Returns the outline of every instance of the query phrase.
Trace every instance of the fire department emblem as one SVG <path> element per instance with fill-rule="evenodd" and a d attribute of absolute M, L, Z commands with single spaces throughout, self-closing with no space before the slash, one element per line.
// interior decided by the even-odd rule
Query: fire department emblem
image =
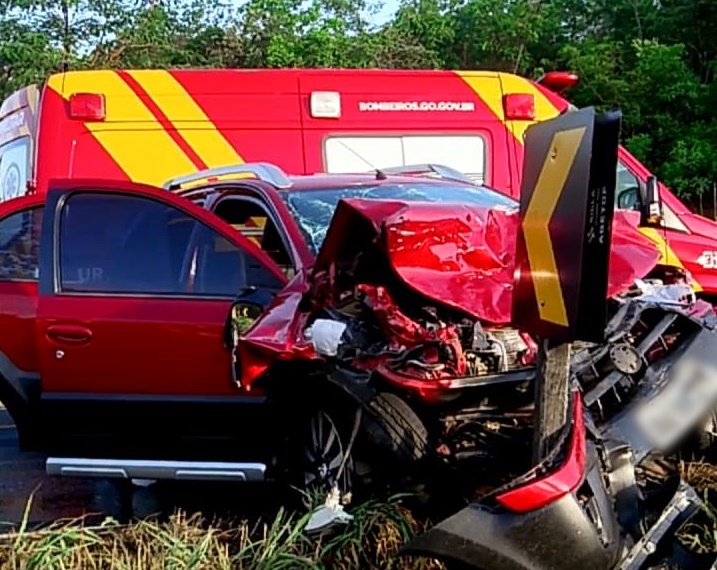
<path fill-rule="evenodd" d="M 18 166 L 16 163 L 12 163 L 8 168 L 2 181 L 2 194 L 3 200 L 8 200 L 19 196 L 20 192 L 20 171 Z"/>

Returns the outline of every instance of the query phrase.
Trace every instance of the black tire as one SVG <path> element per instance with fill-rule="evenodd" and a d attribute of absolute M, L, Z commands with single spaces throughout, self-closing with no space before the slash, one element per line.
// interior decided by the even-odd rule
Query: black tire
<path fill-rule="evenodd" d="M 298 399 L 294 400 L 294 404 L 285 408 L 286 412 L 282 419 L 284 427 L 287 431 L 279 461 L 283 466 L 282 470 L 289 486 L 311 494 L 328 492 L 336 481 L 342 494 L 353 491 L 355 483 L 353 462 L 351 452 L 344 462 L 357 405 L 353 405 L 333 389 L 329 384 L 310 394 L 305 394 L 301 405 L 297 405 Z M 321 442 L 313 440 L 313 431 L 317 422 L 323 425 Z M 335 477 L 342 461 L 345 465 L 337 482 Z M 327 452 L 329 456 L 322 457 L 321 451 Z"/>
<path fill-rule="evenodd" d="M 376 447 L 389 461 L 404 465 L 420 461 L 426 458 L 429 452 L 429 441 L 427 428 L 415 412 L 404 400 L 392 393 L 383 392 L 376 395 L 366 404 L 366 409 L 363 415 L 363 427 L 364 437 L 369 444 Z"/>
<path fill-rule="evenodd" d="M 100 513 L 104 516 L 109 516 L 121 523 L 125 523 L 130 521 L 132 517 L 130 501 L 130 485 L 128 481 L 124 479 L 103 478 L 93 481 L 93 489 L 92 508 Z"/>

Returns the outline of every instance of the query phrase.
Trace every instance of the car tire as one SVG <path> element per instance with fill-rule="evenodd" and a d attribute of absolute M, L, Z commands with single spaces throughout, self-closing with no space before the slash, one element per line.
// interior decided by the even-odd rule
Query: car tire
<path fill-rule="evenodd" d="M 292 409 L 285 407 L 286 412 L 284 416 L 285 427 L 288 431 L 279 462 L 284 466 L 281 470 L 289 486 L 311 495 L 329 492 L 335 478 L 339 463 L 344 462 L 344 468 L 337 482 L 342 493 L 352 492 L 355 484 L 352 454 L 344 461 L 350 437 L 353 418 L 352 408 L 330 387 L 325 387 L 325 391 L 319 391 L 304 399 L 305 405 L 294 405 Z M 326 455 L 322 457 L 322 450 Z"/>
<path fill-rule="evenodd" d="M 404 465 L 414 463 L 425 459 L 429 452 L 429 441 L 427 428 L 422 421 L 405 400 L 394 394 L 386 392 L 381 392 L 368 401 L 363 417 L 362 431 L 365 439 L 369 444 L 378 448 L 393 463 Z"/>
<path fill-rule="evenodd" d="M 110 478 L 106 479 L 103 478 L 93 481 L 93 489 L 92 508 L 105 516 L 111 517 L 121 523 L 125 523 L 130 521 L 132 517 L 130 502 L 130 486 L 127 480 Z"/>

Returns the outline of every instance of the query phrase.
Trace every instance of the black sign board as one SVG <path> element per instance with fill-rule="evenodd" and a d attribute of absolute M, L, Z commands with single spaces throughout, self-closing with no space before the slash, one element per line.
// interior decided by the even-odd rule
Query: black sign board
<path fill-rule="evenodd" d="M 589 107 L 530 126 L 526 132 L 520 208 L 520 228 L 517 242 L 515 287 L 513 299 L 513 324 L 525 331 L 555 342 L 569 342 L 577 340 L 601 342 L 605 336 L 607 286 L 621 113 L 616 110 L 597 116 L 593 107 Z"/>

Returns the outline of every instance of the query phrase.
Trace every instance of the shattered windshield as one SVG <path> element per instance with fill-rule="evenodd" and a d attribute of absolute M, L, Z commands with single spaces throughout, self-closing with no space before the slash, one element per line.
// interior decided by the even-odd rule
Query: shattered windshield
<path fill-rule="evenodd" d="M 471 204 L 483 207 L 512 209 L 518 207 L 519 203 L 504 195 L 484 187 L 422 183 L 414 184 L 381 184 L 281 192 L 280 195 L 297 224 L 313 254 L 316 255 L 323 241 L 336 207 L 340 199 L 376 199 Z"/>

